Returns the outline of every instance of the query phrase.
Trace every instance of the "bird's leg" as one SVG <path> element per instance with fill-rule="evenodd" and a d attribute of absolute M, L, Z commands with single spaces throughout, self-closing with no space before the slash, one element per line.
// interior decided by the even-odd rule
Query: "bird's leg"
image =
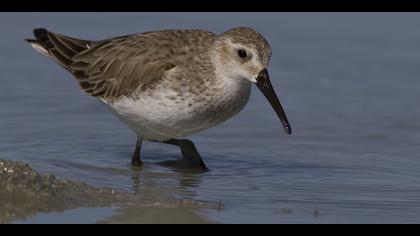
<path fill-rule="evenodd" d="M 131 162 L 133 166 L 141 166 L 142 164 L 142 162 L 140 156 L 142 141 L 143 140 L 141 136 L 138 135 L 137 140 L 136 147 L 132 157 L 132 161 Z"/>
<path fill-rule="evenodd" d="M 202 160 L 202 159 L 193 142 L 187 139 L 171 139 L 167 141 L 162 142 L 165 143 L 179 146 L 181 150 L 183 157 L 193 164 L 196 167 L 201 170 L 205 171 L 209 170 L 208 169 Z"/>

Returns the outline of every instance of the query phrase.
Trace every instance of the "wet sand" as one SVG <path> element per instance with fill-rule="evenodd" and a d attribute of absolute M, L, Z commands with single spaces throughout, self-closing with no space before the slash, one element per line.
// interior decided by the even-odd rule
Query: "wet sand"
<path fill-rule="evenodd" d="M 34 217 L 39 213 L 63 212 L 70 209 L 85 208 L 117 208 L 115 215 L 108 219 L 101 220 L 99 223 L 210 223 L 212 222 L 194 213 L 196 209 L 213 208 L 219 209 L 222 207 L 216 204 L 194 201 L 179 200 L 167 198 L 162 196 L 147 197 L 134 194 L 109 188 L 96 188 L 85 183 L 68 180 L 61 180 L 50 174 L 41 174 L 37 172 L 28 165 L 22 162 L 0 160 L 0 200 L 2 204 L 0 206 L 0 223 L 10 223 L 17 222 Z"/>

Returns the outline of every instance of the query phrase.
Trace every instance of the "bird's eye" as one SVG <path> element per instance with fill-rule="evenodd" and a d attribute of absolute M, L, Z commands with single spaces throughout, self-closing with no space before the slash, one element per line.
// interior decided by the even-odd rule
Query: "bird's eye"
<path fill-rule="evenodd" d="M 239 57 L 242 58 L 246 58 L 247 56 L 247 52 L 243 49 L 239 49 L 237 52 Z"/>

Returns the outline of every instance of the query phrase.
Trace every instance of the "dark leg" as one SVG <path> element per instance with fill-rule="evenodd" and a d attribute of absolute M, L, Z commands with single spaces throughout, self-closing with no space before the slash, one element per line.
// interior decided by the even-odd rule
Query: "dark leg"
<path fill-rule="evenodd" d="M 165 143 L 179 146 L 181 150 L 183 157 L 193 164 L 196 167 L 201 170 L 207 171 L 208 170 L 196 148 L 192 141 L 185 139 L 171 139 L 167 141 L 162 142 Z"/>
<path fill-rule="evenodd" d="M 142 140 L 142 137 L 138 136 L 136 146 L 135 151 L 133 155 L 132 160 L 131 162 L 133 166 L 141 166 L 142 164 L 142 162 L 140 156 Z"/>

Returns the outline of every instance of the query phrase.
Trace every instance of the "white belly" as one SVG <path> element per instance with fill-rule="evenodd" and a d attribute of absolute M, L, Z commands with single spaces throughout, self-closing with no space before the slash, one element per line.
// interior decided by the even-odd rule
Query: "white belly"
<path fill-rule="evenodd" d="M 139 95 L 138 99 L 126 98 L 119 99 L 113 103 L 107 103 L 111 110 L 125 123 L 139 135 L 148 140 L 152 140 L 163 141 L 172 138 L 182 137 L 216 125 L 226 120 L 239 112 L 246 104 L 249 98 L 250 92 L 250 83 L 241 83 L 240 85 L 220 90 L 218 94 L 211 96 L 184 93 L 177 96 L 177 92 L 167 89 L 160 89 Z"/>

